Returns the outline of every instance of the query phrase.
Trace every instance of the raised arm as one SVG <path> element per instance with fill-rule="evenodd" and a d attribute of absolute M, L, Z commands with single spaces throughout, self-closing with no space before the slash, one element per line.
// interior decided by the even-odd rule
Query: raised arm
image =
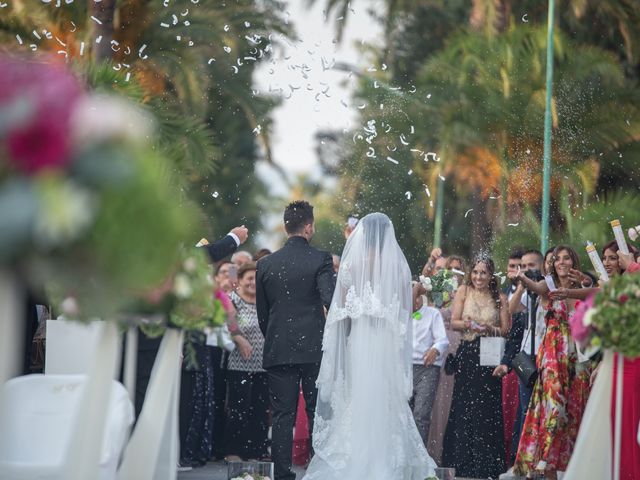
<path fill-rule="evenodd" d="M 538 294 L 540 296 L 546 296 L 549 291 L 545 280 L 540 280 L 538 283 L 526 277 L 522 271 L 519 271 L 508 275 L 510 279 L 518 279 L 523 286 L 531 292 Z"/>

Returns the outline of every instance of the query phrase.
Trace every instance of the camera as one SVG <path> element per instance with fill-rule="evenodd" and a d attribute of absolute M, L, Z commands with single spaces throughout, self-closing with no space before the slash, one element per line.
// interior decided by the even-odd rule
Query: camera
<path fill-rule="evenodd" d="M 540 271 L 541 270 L 534 269 L 532 270 L 528 270 L 524 272 L 524 275 L 528 278 L 533 281 L 538 282 L 544 279 L 544 277 Z"/>

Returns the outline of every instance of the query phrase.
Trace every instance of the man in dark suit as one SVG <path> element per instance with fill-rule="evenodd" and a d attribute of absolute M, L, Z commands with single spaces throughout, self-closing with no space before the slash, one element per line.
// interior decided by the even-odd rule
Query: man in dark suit
<path fill-rule="evenodd" d="M 258 261 L 256 279 L 258 320 L 265 339 L 263 362 L 263 367 L 267 370 L 273 416 L 272 439 L 272 457 L 275 464 L 275 480 L 295 480 L 295 474 L 291 471 L 292 455 L 292 433 L 295 421 L 298 395 L 301 383 L 305 400 L 310 432 L 312 431 L 317 392 L 315 385 L 322 356 L 322 342 L 325 320 L 325 308 L 329 307 L 335 286 L 332 257 L 330 253 L 317 250 L 309 244 L 314 232 L 313 208 L 307 201 L 296 201 L 287 206 L 284 212 L 284 222 L 288 237 L 287 243 L 278 251 Z"/>
<path fill-rule="evenodd" d="M 231 232 L 221 239 L 211 244 L 204 245 L 212 262 L 217 262 L 233 254 L 240 245 L 245 242 L 248 236 L 248 230 L 244 225 L 232 229 Z"/>

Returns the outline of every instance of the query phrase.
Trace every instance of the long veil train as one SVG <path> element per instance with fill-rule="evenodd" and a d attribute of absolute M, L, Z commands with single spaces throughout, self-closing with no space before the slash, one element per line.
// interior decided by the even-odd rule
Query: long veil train
<path fill-rule="evenodd" d="M 411 276 L 407 262 L 396 240 L 392 223 L 386 215 L 374 212 L 363 218 L 348 240 L 343 253 L 336 289 L 326 323 L 323 341 L 323 358 L 317 383 L 319 389 L 313 436 L 314 456 L 305 475 L 304 480 L 335 480 L 347 478 L 375 480 L 422 480 L 434 474 L 435 464 L 426 451 L 414 422 L 408 402 L 412 391 L 412 375 Z"/>

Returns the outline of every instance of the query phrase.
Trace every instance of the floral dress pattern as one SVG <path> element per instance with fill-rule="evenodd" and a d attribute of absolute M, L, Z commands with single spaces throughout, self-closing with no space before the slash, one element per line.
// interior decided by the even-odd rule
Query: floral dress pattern
<path fill-rule="evenodd" d="M 570 335 L 567 304 L 563 301 L 557 301 L 547 307 L 545 335 L 537 356 L 537 364 L 539 375 L 536 381 L 524 424 L 513 473 L 524 476 L 535 470 L 565 471 L 571 456 L 590 389 L 589 382 L 592 366 L 590 361 L 578 365 L 575 345 Z"/>

